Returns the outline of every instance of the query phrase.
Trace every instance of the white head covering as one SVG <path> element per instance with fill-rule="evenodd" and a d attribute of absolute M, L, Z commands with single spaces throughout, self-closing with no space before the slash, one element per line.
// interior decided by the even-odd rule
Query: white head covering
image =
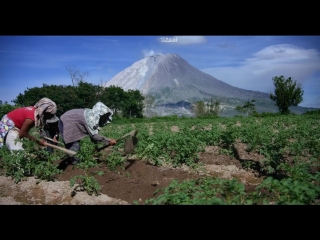
<path fill-rule="evenodd" d="M 85 119 L 90 131 L 93 134 L 91 135 L 97 134 L 100 129 L 99 125 L 99 121 L 101 116 L 107 113 L 110 113 L 109 119 L 107 119 L 103 126 L 111 122 L 112 120 L 113 111 L 101 102 L 97 102 L 93 107 L 92 109 L 85 109 L 84 114 Z"/>

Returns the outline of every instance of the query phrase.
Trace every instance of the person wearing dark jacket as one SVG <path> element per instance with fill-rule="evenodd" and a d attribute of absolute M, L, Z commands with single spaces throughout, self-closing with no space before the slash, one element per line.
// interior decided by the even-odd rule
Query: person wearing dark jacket
<path fill-rule="evenodd" d="M 46 139 L 47 142 L 51 144 L 57 145 L 57 143 L 59 139 L 59 131 L 58 124 L 59 118 L 56 116 L 55 116 L 50 119 L 47 119 L 44 124 L 43 128 L 40 128 L 39 130 L 40 136 L 44 138 L 45 137 L 53 139 L 55 141 L 52 141 L 48 139 Z M 49 153 L 53 153 L 54 149 L 50 146 L 46 146 L 48 147 L 46 148 Z"/>
<path fill-rule="evenodd" d="M 96 144 L 100 142 L 106 145 L 114 145 L 117 143 L 116 140 L 108 138 L 99 134 L 100 129 L 104 126 L 112 121 L 112 116 L 114 112 L 101 102 L 97 102 L 92 109 L 88 108 L 80 109 L 76 109 L 70 110 L 61 115 L 58 123 L 59 131 L 61 137 L 66 149 L 72 150 L 76 152 L 80 151 L 80 140 L 87 136 L 89 136 L 92 142 Z M 81 161 L 75 157 L 70 157 L 71 164 L 77 164 Z"/>

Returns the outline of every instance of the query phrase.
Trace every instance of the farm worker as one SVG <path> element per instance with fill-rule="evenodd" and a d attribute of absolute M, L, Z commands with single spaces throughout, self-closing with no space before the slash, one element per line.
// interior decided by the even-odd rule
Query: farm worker
<path fill-rule="evenodd" d="M 18 108 L 10 112 L 3 116 L 0 122 L 0 147 L 3 147 L 4 143 L 11 152 L 14 150 L 24 150 L 22 142 L 18 141 L 18 142 L 15 141 L 23 138 L 27 138 L 31 140 L 35 141 L 41 146 L 46 146 L 46 141 L 43 139 L 39 140 L 35 137 L 29 134 L 30 129 L 33 127 L 42 127 L 45 120 L 54 116 L 57 110 L 56 104 L 51 99 L 47 98 L 41 98 L 34 106 L 30 106 Z"/>
<path fill-rule="evenodd" d="M 61 115 L 58 125 L 60 134 L 65 145 L 65 148 L 77 152 L 80 150 L 80 140 L 87 136 L 89 136 L 92 142 L 96 144 L 100 142 L 106 145 L 116 145 L 116 140 L 108 138 L 99 134 L 98 134 L 102 127 L 111 122 L 113 113 L 114 112 L 101 102 L 97 102 L 92 109 L 88 108 L 80 109 L 76 109 L 70 110 Z M 70 157 L 69 160 L 72 164 L 77 164 L 81 161 L 75 157 Z"/>
<path fill-rule="evenodd" d="M 44 124 L 43 128 L 39 128 L 39 132 L 41 137 L 47 137 L 52 139 L 55 141 L 48 140 L 48 139 L 45 141 L 51 144 L 57 145 L 57 143 L 59 139 L 59 132 L 58 123 L 59 119 L 55 114 L 52 118 L 48 119 L 44 122 Z M 49 153 L 53 153 L 53 148 L 49 146 L 47 146 L 47 150 Z"/>

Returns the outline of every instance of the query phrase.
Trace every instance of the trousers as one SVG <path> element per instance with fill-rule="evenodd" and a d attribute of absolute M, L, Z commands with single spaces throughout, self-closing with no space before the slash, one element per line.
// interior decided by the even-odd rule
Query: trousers
<path fill-rule="evenodd" d="M 19 129 L 15 127 L 8 131 L 8 132 L 6 136 L 5 141 L 7 147 L 10 151 L 15 150 L 24 150 L 22 142 L 16 140 L 20 140 L 19 135 Z"/>

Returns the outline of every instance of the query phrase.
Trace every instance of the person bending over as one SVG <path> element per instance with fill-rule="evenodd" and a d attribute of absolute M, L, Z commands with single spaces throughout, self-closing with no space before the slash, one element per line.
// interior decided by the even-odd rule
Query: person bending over
<path fill-rule="evenodd" d="M 109 138 L 99 134 L 101 127 L 103 127 L 112 121 L 112 117 L 113 113 L 106 105 L 101 102 L 97 102 L 92 109 L 88 108 L 82 109 L 76 109 L 70 110 L 66 112 L 61 116 L 58 124 L 60 135 L 66 148 L 78 152 L 80 149 L 80 140 L 87 136 L 89 136 L 92 142 L 96 144 L 98 143 L 102 143 L 106 145 L 114 145 L 117 143 L 116 140 Z M 70 157 L 69 161 L 73 164 L 77 164 L 81 161 L 75 157 Z"/>
<path fill-rule="evenodd" d="M 22 142 L 18 140 L 25 138 L 35 141 L 41 146 L 46 146 L 46 141 L 43 139 L 39 140 L 35 137 L 29 134 L 29 131 L 34 127 L 41 128 L 46 120 L 53 117 L 56 113 L 57 109 L 55 102 L 48 98 L 42 98 L 33 106 L 22 107 L 11 111 L 3 116 L 0 122 L 0 147 L 6 146 L 11 152 L 14 150 L 24 150 Z"/>

